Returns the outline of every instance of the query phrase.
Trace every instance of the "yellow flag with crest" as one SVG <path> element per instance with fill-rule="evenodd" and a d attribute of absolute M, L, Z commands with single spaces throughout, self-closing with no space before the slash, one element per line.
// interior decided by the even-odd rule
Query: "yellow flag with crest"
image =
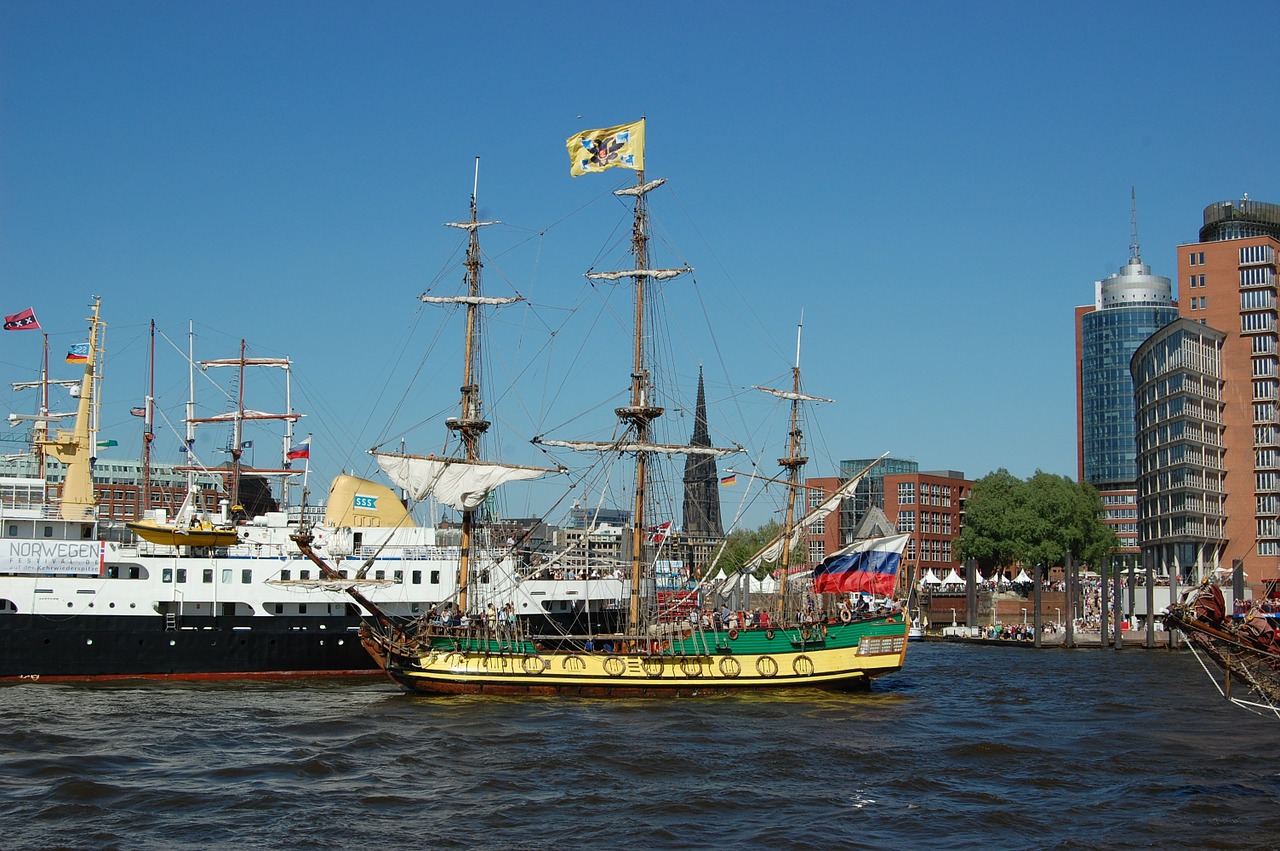
<path fill-rule="evenodd" d="M 567 139 L 567 147 L 571 160 L 571 175 L 575 177 L 591 172 L 595 172 L 614 167 L 620 167 L 644 170 L 644 151 L 645 121 L 641 121 L 613 127 L 581 131 Z"/>

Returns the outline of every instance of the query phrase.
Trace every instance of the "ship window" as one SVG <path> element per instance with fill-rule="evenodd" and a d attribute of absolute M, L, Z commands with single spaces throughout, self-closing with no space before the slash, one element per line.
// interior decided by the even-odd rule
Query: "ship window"
<path fill-rule="evenodd" d="M 422 580 L 422 570 L 413 570 L 411 573 L 411 580 L 412 584 L 421 584 Z"/>
<path fill-rule="evenodd" d="M 403 583 L 404 579 L 404 575 L 402 570 L 395 570 L 393 573 L 393 578 L 396 583 Z"/>
<path fill-rule="evenodd" d="M 303 603 L 298 605 L 299 614 L 305 614 L 307 610 L 307 604 Z"/>
<path fill-rule="evenodd" d="M 176 579 L 178 583 L 187 583 L 187 570 L 184 568 L 176 568 Z"/>
<path fill-rule="evenodd" d="M 221 572 L 221 580 L 222 584 L 230 584 L 232 581 L 232 568 L 224 568 Z"/>
<path fill-rule="evenodd" d="M 308 569 L 300 570 L 300 579 L 305 581 L 310 579 L 310 572 Z"/>
<path fill-rule="evenodd" d="M 17 528 L 16 524 L 9 526 L 7 534 L 10 537 L 17 537 Z"/>
<path fill-rule="evenodd" d="M 162 571 L 162 582 L 167 583 L 171 583 L 173 580 L 173 568 L 164 568 Z"/>
<path fill-rule="evenodd" d="M 375 580 L 385 580 L 385 570 L 375 570 Z"/>
<path fill-rule="evenodd" d="M 43 531 L 44 537 L 49 538 L 53 538 L 53 526 L 45 526 Z"/>
<path fill-rule="evenodd" d="M 213 569 L 209 568 L 203 570 L 203 582 L 208 584 L 213 582 Z"/>
<path fill-rule="evenodd" d="M 339 573 L 340 577 L 344 579 L 348 578 L 348 574 L 347 570 L 343 569 L 345 570 L 340 570 Z"/>
<path fill-rule="evenodd" d="M 130 566 L 128 574 L 128 579 L 140 579 L 140 566 Z"/>
<path fill-rule="evenodd" d="M 430 584 L 440 584 L 440 570 L 432 570 L 430 574 Z M 416 576 L 419 572 L 415 571 L 415 583 L 419 581 Z"/>
<path fill-rule="evenodd" d="M 283 614 L 283 604 L 279 603 L 275 603 L 274 608 L 275 614 Z"/>
<path fill-rule="evenodd" d="M 107 568 L 107 577 L 113 579 L 118 578 L 119 573 L 119 569 L 117 565 L 109 565 Z"/>
<path fill-rule="evenodd" d="M 250 584 L 252 581 L 252 569 L 242 569 L 241 580 L 242 584 Z"/>
<path fill-rule="evenodd" d="M 291 571 L 288 569 L 282 569 L 280 573 L 280 579 L 283 581 L 289 581 L 291 578 Z"/>

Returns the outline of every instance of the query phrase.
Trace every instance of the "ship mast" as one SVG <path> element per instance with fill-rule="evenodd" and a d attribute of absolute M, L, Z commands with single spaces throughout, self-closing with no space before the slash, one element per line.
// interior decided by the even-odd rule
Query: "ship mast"
<path fill-rule="evenodd" d="M 790 540 L 795 520 L 795 502 L 801 487 L 800 472 L 809 459 L 802 455 L 803 437 L 799 419 L 799 407 L 802 400 L 800 362 L 802 326 L 802 320 L 797 329 L 796 359 L 792 371 L 792 392 L 787 455 L 777 461 L 787 472 L 788 490 L 783 535 L 783 539 L 789 543 L 783 547 L 779 560 L 779 576 L 777 613 L 781 619 L 785 619 L 785 594 L 791 556 Z"/>
<path fill-rule="evenodd" d="M 478 222 L 477 207 L 479 157 L 476 157 L 473 191 L 470 200 L 470 219 L 464 223 L 445 223 L 468 231 L 468 246 L 465 264 L 467 289 L 465 346 L 459 417 L 446 420 L 447 427 L 457 433 L 462 444 L 464 459 L 471 464 L 480 459 L 480 439 L 490 426 L 490 422 L 484 419 L 480 388 L 481 368 L 481 270 L 483 265 L 480 257 L 479 228 L 496 222 Z M 458 603 L 460 610 L 467 611 L 471 552 L 475 510 L 466 506 L 462 511 L 460 551 Z"/>

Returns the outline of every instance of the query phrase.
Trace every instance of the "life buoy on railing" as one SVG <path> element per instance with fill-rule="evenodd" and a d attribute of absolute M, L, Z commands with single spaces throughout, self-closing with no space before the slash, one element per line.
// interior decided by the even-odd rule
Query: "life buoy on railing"
<path fill-rule="evenodd" d="M 774 629 L 770 628 L 765 630 L 765 635 L 767 640 L 772 640 L 775 634 Z"/>
<path fill-rule="evenodd" d="M 728 640 L 735 640 L 738 636 L 738 630 L 735 628 L 731 628 L 728 632 Z"/>
<path fill-rule="evenodd" d="M 661 643 L 661 650 L 665 652 L 669 650 L 671 646 L 671 641 L 664 639 Z"/>
<path fill-rule="evenodd" d="M 846 609 L 842 609 L 840 613 L 840 618 L 842 622 L 847 623 L 852 622 L 852 614 L 850 610 Z"/>

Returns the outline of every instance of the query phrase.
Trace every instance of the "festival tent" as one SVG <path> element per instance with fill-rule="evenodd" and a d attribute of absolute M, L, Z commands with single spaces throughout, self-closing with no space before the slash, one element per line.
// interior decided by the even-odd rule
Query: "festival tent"
<path fill-rule="evenodd" d="M 942 580 L 938 578 L 932 570 L 928 570 L 922 578 L 920 582 L 921 586 L 930 585 L 942 585 Z"/>
<path fill-rule="evenodd" d="M 942 582 L 943 585 L 962 585 L 966 583 L 958 574 L 954 568 L 953 568 Z"/>
<path fill-rule="evenodd" d="M 1032 584 L 1034 581 L 1026 572 L 1023 568 L 1012 582 L 1015 584 Z"/>

